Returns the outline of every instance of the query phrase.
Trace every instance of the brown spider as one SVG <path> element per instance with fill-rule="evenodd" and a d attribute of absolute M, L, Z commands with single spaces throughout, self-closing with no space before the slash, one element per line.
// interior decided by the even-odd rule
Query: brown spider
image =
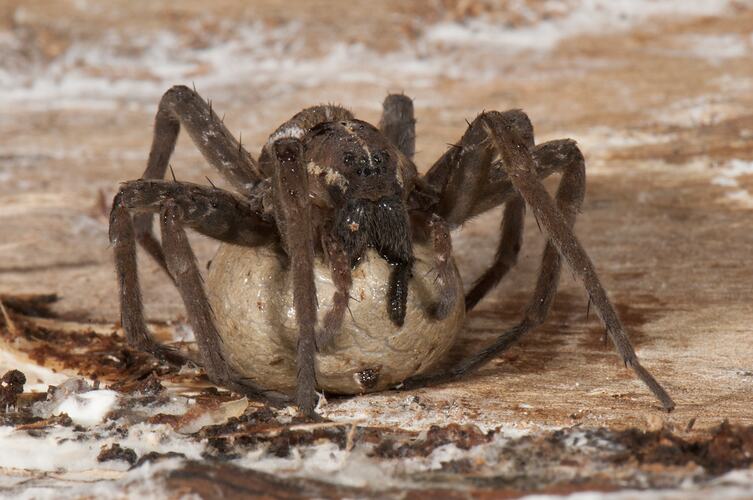
<path fill-rule="evenodd" d="M 256 162 L 229 132 L 207 102 L 186 86 L 175 86 L 166 92 L 159 105 L 148 164 L 142 179 L 124 183 L 114 200 L 110 220 L 110 238 L 114 248 L 124 332 L 130 344 L 172 362 L 181 364 L 185 356 L 155 341 L 146 327 L 136 269 L 136 240 L 171 276 L 180 292 L 195 333 L 203 368 L 213 382 L 247 394 L 270 396 L 264 381 L 251 381 L 227 363 L 213 313 L 184 230 L 185 226 L 223 242 L 243 246 L 276 245 L 291 276 L 297 333 L 295 352 L 295 403 L 307 414 L 313 414 L 317 399 L 316 355 L 340 332 L 349 302 L 352 275 L 366 251 L 375 251 L 390 264 L 385 311 L 395 332 L 403 326 L 414 265 L 414 248 L 421 243 L 432 247 L 441 290 L 430 314 L 437 322 L 462 305 L 458 280 L 451 279 L 452 260 L 449 230 L 492 207 L 505 204 L 500 241 L 493 263 L 465 296 L 465 310 L 471 310 L 501 279 L 515 263 L 521 244 L 525 208 L 529 205 L 547 240 L 536 288 L 521 321 L 483 351 L 436 375 L 417 375 L 405 379 L 399 388 L 410 388 L 455 379 L 486 363 L 546 319 L 557 289 L 562 257 L 581 282 L 624 363 L 630 366 L 668 411 L 675 407 L 671 397 L 640 363 L 590 260 L 572 231 L 585 191 L 585 163 L 573 140 L 556 140 L 535 146 L 531 122 L 521 110 L 482 113 L 470 124 L 460 141 L 441 156 L 425 175 L 419 176 L 413 163 L 415 128 L 412 100 L 402 95 L 388 95 L 379 128 L 355 119 L 347 109 L 329 104 L 303 110 L 275 131 Z M 237 189 L 239 195 L 214 187 L 163 180 L 182 124 L 207 160 Z M 315 259 L 326 259 L 331 269 L 335 293 L 321 328 L 317 328 L 317 294 L 314 276 Z M 554 200 L 540 181 L 556 171 L 563 176 Z M 161 214 L 161 244 L 152 234 L 152 213 Z"/>

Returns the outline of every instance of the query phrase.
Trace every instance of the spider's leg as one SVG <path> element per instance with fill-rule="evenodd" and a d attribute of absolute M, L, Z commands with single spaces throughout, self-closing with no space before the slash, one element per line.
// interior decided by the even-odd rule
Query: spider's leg
<path fill-rule="evenodd" d="M 183 226 L 188 226 L 207 235 L 238 244 L 260 243 L 274 236 L 273 227 L 260 221 L 257 235 L 252 233 L 253 229 L 244 229 L 255 215 L 244 209 L 244 200 L 228 192 L 203 186 L 152 180 L 142 180 L 125 183 L 115 198 L 110 218 L 110 239 L 115 251 L 115 262 L 119 283 L 122 323 L 128 344 L 178 365 L 187 359 L 176 350 L 155 341 L 148 329 L 145 319 L 137 270 L 135 236 L 130 211 L 161 213 L 161 225 L 166 253 L 166 264 L 181 294 L 200 349 L 202 364 L 211 380 L 238 392 L 279 402 L 279 398 L 243 381 L 230 370 L 221 358 L 220 339 L 213 322 L 212 315 L 194 257 L 187 240 Z M 217 219 L 226 221 L 222 227 L 217 226 Z"/>
<path fill-rule="evenodd" d="M 292 277 L 294 304 L 299 332 L 296 357 L 297 377 L 295 400 L 301 410 L 308 415 L 314 415 L 314 409 L 317 403 L 315 362 L 316 344 L 317 300 L 313 269 L 314 263 L 313 234 L 311 220 L 311 209 L 309 201 L 308 176 L 303 160 L 302 144 L 299 140 L 292 138 L 283 138 L 274 142 L 273 147 L 275 167 L 273 177 L 275 215 L 285 249 L 290 260 L 290 271 Z"/>
<path fill-rule="evenodd" d="M 492 117 L 484 116 L 484 124 L 495 147 L 502 157 L 502 165 L 516 189 L 530 207 L 548 239 L 552 254 L 557 253 L 563 257 L 577 279 L 582 282 L 597 313 L 602 320 L 612 341 L 624 363 L 632 368 L 638 376 L 650 389 L 668 411 L 674 408 L 674 402 L 665 390 L 640 363 L 621 322 L 600 281 L 590 258 L 583 248 L 572 230 L 570 221 L 574 218 L 583 196 L 574 189 L 560 188 L 559 195 L 566 200 L 564 204 L 569 210 L 560 211 L 546 190 L 536 176 L 532 155 L 529 147 L 511 127 L 503 121 Z M 581 190 L 585 188 L 585 182 L 583 178 Z M 542 275 L 549 270 L 542 268 Z"/>
<path fill-rule="evenodd" d="M 562 141 L 532 152 L 532 137 L 520 132 L 520 121 L 511 113 L 485 113 L 475 120 L 471 130 L 484 129 L 490 145 L 500 156 L 499 166 L 514 188 L 532 209 L 536 218 L 548 240 L 535 292 L 524 318 L 520 323 L 500 336 L 490 347 L 462 362 L 448 372 L 430 377 L 416 377 L 407 381 L 407 388 L 456 378 L 477 367 L 505 350 L 524 334 L 543 321 L 551 306 L 558 282 L 561 267 L 560 256 L 564 257 L 575 276 L 583 283 L 619 354 L 625 363 L 630 366 L 660 401 L 665 409 L 672 410 L 674 402 L 659 383 L 640 364 L 622 325 L 597 276 L 593 264 L 573 233 L 572 226 L 584 195 L 585 185 L 585 170 L 582 161 L 561 164 L 570 166 L 565 170 L 557 196 L 556 205 L 541 183 L 538 177 L 545 177 L 553 169 L 535 165 L 534 156 L 544 158 L 555 150 L 577 150 L 572 142 Z M 473 203 L 468 200 L 463 204 L 470 207 Z M 470 209 L 465 213 L 472 214 L 474 210 Z M 583 157 L 579 153 L 573 157 Z"/>
<path fill-rule="evenodd" d="M 114 249 L 115 266 L 118 279 L 121 316 L 121 322 L 128 344 L 137 349 L 150 353 L 155 356 L 176 365 L 182 365 L 187 360 L 175 350 L 161 345 L 154 340 L 146 324 L 137 270 L 136 249 L 136 240 L 133 225 L 127 208 L 120 203 L 120 193 L 115 199 L 110 216 L 109 233 L 110 241 Z"/>
<path fill-rule="evenodd" d="M 412 100 L 408 97 L 402 94 L 389 94 L 383 104 L 383 113 L 379 125 L 380 130 L 407 158 L 412 159 L 415 153 L 415 127 L 414 108 Z"/>
<path fill-rule="evenodd" d="M 155 119 L 153 140 L 146 169 L 143 178 L 164 178 L 170 157 L 174 149 L 178 134 L 182 124 L 206 160 L 242 194 L 248 194 L 250 186 L 264 179 L 254 159 L 227 129 L 220 118 L 213 110 L 211 104 L 206 101 L 196 92 L 185 86 L 180 85 L 170 88 L 161 99 Z"/>
<path fill-rule="evenodd" d="M 442 320 L 451 312 L 455 304 L 456 290 L 457 282 L 452 276 L 451 260 L 452 258 L 452 245 L 449 226 L 442 218 L 435 214 L 433 214 L 429 222 L 430 237 L 433 245 L 435 258 L 434 267 L 437 273 L 437 278 L 440 289 L 438 300 L 433 309 L 433 316 L 437 319 Z"/>
<path fill-rule="evenodd" d="M 476 281 L 471 289 L 466 295 L 465 299 L 466 311 L 472 310 L 481 299 L 498 284 L 511 268 L 516 264 L 518 255 L 522 245 L 525 210 L 525 204 L 521 196 L 515 195 L 506 202 L 504 213 L 501 224 L 501 236 L 495 255 L 493 263 Z"/>
<path fill-rule="evenodd" d="M 216 328 L 212 310 L 204 290 L 203 281 L 198 269 L 195 256 L 188 241 L 183 225 L 184 210 L 175 202 L 169 200 L 163 203 L 161 214 L 161 226 L 163 242 L 168 269 L 174 278 L 183 301 L 198 344 L 203 367 L 211 381 L 239 393 L 255 397 L 269 398 L 271 393 L 244 379 L 232 370 L 222 355 L 222 340 Z"/>
<path fill-rule="evenodd" d="M 471 123 L 458 143 L 451 146 L 432 166 L 422 179 L 424 188 L 437 194 L 439 201 L 430 209 L 445 219 L 452 227 L 456 227 L 478 214 L 506 201 L 515 194 L 512 185 L 506 175 L 496 172 L 492 165 L 496 163 L 498 155 L 490 145 L 489 138 L 480 121 L 482 114 Z M 521 110 L 514 110 L 503 113 L 512 126 L 516 128 L 529 144 L 533 147 L 533 128 L 527 116 Z M 476 207 L 487 199 L 487 193 L 497 193 L 498 196 L 491 205 L 480 210 Z"/>
<path fill-rule="evenodd" d="M 551 309 L 558 286 L 561 269 L 561 256 L 551 241 L 547 241 L 543 254 L 536 286 L 522 319 L 519 324 L 504 333 L 492 344 L 480 352 L 464 360 L 447 372 L 436 377 L 425 377 L 425 383 L 433 383 L 457 378 L 481 366 L 506 350 L 523 335 L 544 322 Z M 572 230 L 579 210 L 585 195 L 586 180 L 584 159 L 573 142 L 569 140 L 570 146 L 575 149 L 566 157 L 576 160 L 562 163 L 557 167 L 563 174 L 556 195 L 556 205 L 568 229 Z M 492 266 L 471 291 L 466 298 L 475 297 L 474 292 L 482 286 L 494 286 L 483 281 L 488 274 L 496 272 L 495 265 L 505 266 L 505 262 L 498 259 L 501 250 L 506 244 L 514 244 L 515 238 L 521 238 L 524 210 L 523 197 L 516 195 L 507 202 L 504 221 L 511 207 L 520 211 L 513 215 L 519 217 L 518 224 L 510 229 L 514 236 L 507 239 L 504 230 L 508 227 L 503 221 L 503 234 L 497 256 Z"/>
<path fill-rule="evenodd" d="M 337 238 L 327 234 L 323 239 L 323 245 L 328 256 L 333 284 L 335 285 L 335 292 L 332 298 L 332 305 L 325 315 L 321 329 L 317 330 L 317 336 L 316 341 L 318 350 L 324 350 L 336 335 L 340 332 L 349 301 L 352 283 L 351 266 L 350 258 Z"/>
<path fill-rule="evenodd" d="M 507 349 L 526 333 L 542 323 L 546 318 L 551 308 L 559 282 L 561 264 L 560 255 L 550 241 L 546 243 L 536 287 L 527 307 L 523 320 L 517 325 L 504 333 L 491 345 L 472 356 L 462 361 L 447 371 L 434 375 L 414 377 L 405 381 L 404 386 L 408 388 L 444 382 L 458 378 L 478 368 Z M 466 297 L 467 309 L 471 309 L 486 293 L 493 288 L 515 263 L 522 240 L 525 206 L 524 199 L 514 191 L 511 196 L 506 196 L 505 211 L 502 222 L 502 234 L 494 261 L 488 270 L 480 277 Z M 553 165 L 548 163 L 535 173 L 543 177 L 557 170 L 562 170 L 562 177 L 556 196 L 558 208 L 565 217 L 568 227 L 572 228 L 585 194 L 585 164 L 583 158 L 574 142 L 566 141 L 575 150 L 564 156 L 559 154 L 558 159 L 566 158 L 574 160 Z M 483 122 L 477 119 L 471 127 L 483 128 Z M 550 148 L 544 148 L 542 154 L 548 152 Z M 478 203 L 486 203 L 482 197 Z M 503 118 L 511 114 L 502 113 Z"/>
<path fill-rule="evenodd" d="M 222 121 L 212 109 L 211 105 L 190 88 L 181 85 L 170 88 L 162 97 L 155 120 L 152 144 L 146 168 L 142 178 L 149 179 L 163 179 L 176 143 L 181 126 L 185 127 L 190 136 L 206 160 L 214 167 L 241 193 L 248 194 L 251 188 L 260 181 L 263 177 L 255 161 L 251 156 L 226 128 Z M 152 233 L 152 214 L 137 214 L 133 220 L 137 239 L 142 247 L 166 270 L 165 258 L 160 244 Z"/>
<path fill-rule="evenodd" d="M 525 202 L 514 189 L 507 175 L 495 181 L 482 184 L 475 202 L 464 203 L 470 210 L 466 213 L 455 212 L 457 217 L 463 217 L 467 220 L 500 204 L 505 204 L 505 210 L 501 225 L 501 235 L 493 263 L 477 280 L 466 296 L 466 310 L 471 311 L 481 299 L 494 288 L 515 264 L 522 245 L 525 209 Z M 562 172 L 569 177 L 581 171 L 585 171 L 584 157 L 574 141 L 568 139 L 551 141 L 535 146 L 533 152 L 536 176 L 541 180 L 556 172 Z M 528 122 L 524 119 L 516 118 L 520 111 L 501 113 L 505 117 L 511 118 L 517 129 L 532 136 L 532 130 L 520 125 Z M 473 166 L 461 162 L 458 168 L 473 168 Z M 570 180 L 563 180 L 563 184 L 570 184 Z M 478 122 L 474 122 L 474 126 L 479 127 Z M 461 146 L 466 146 L 461 140 Z"/>
<path fill-rule="evenodd" d="M 262 244 L 275 237 L 276 229 L 273 221 L 263 219 L 245 198 L 222 189 L 185 182 L 178 182 L 154 179 L 142 179 L 122 183 L 116 203 L 134 212 L 136 217 L 145 214 L 159 214 L 165 202 L 169 201 L 179 207 L 183 212 L 182 224 L 211 238 L 240 245 L 255 246 Z"/>
<path fill-rule="evenodd" d="M 447 220 L 453 226 L 457 226 L 483 212 L 501 204 L 506 204 L 500 231 L 501 235 L 493 263 L 474 284 L 466 296 L 466 310 L 470 311 L 490 290 L 494 288 L 515 264 L 522 244 L 525 205 L 521 197 L 516 194 L 510 181 L 504 174 L 497 174 L 492 166 L 497 158 L 489 144 L 488 137 L 478 118 L 469 125 L 460 141 L 449 149 L 430 169 L 422 180 L 425 188 L 437 194 L 438 202 L 430 208 Z M 529 143 L 533 146 L 533 128 L 527 116 L 518 109 L 504 113 L 510 123 L 516 127 Z"/>

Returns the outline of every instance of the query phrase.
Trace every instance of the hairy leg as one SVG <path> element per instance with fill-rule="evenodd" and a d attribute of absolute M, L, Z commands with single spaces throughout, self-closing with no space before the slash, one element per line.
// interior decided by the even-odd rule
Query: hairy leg
<path fill-rule="evenodd" d="M 483 297 L 496 286 L 512 267 L 516 264 L 518 255 L 522 245 L 525 210 L 525 204 L 521 196 L 515 196 L 506 202 L 504 214 L 501 224 L 501 234 L 500 239 L 493 263 L 477 280 L 465 297 L 466 311 L 472 310 Z"/>
<path fill-rule="evenodd" d="M 496 163 L 531 209 L 548 239 L 534 296 L 522 322 L 500 336 L 490 347 L 462 362 L 447 373 L 435 376 L 409 379 L 404 386 L 412 387 L 456 378 L 477 367 L 507 349 L 510 345 L 545 319 L 555 294 L 561 267 L 560 256 L 564 257 L 576 278 L 582 282 L 598 314 L 606 326 L 607 331 L 624 363 L 629 365 L 668 411 L 675 407 L 672 399 L 650 373 L 641 366 L 621 323 L 596 274 L 593 264 L 572 231 L 572 225 L 582 200 L 585 187 L 585 171 L 581 169 L 565 170 L 555 203 L 541 184 L 528 137 L 520 133 L 519 121 L 504 113 L 484 113 L 473 124 L 482 127 L 485 131 L 492 147 L 500 155 L 501 161 Z"/>
<path fill-rule="evenodd" d="M 457 378 L 474 369 L 479 367 L 508 348 L 516 340 L 525 333 L 543 322 L 551 309 L 558 285 L 561 268 L 561 260 L 556 248 L 548 240 L 543 255 L 536 286 L 521 323 L 504 334 L 491 345 L 479 353 L 463 361 L 447 373 L 440 376 L 436 381 Z M 556 196 L 557 207 L 564 218 L 568 228 L 572 229 L 578 212 L 585 196 L 585 165 L 581 155 L 581 161 L 562 165 L 562 177 Z M 497 272 L 497 265 L 506 266 L 499 258 L 500 251 L 515 251 L 511 247 L 522 238 L 523 218 L 525 207 L 522 196 L 516 195 L 508 202 L 516 205 L 508 205 L 503 220 L 503 234 L 495 261 L 467 297 L 477 297 L 478 283 L 487 286 L 483 281 L 487 275 Z M 512 236 L 507 238 L 505 233 L 508 226 L 505 222 L 511 209 L 513 214 L 509 226 L 509 230 Z M 483 127 L 483 121 L 477 125 Z M 504 115 L 499 119 L 504 120 Z"/>
<path fill-rule="evenodd" d="M 568 139 L 550 141 L 534 146 L 532 150 L 535 172 L 538 179 L 543 180 L 553 173 L 562 172 L 570 168 L 576 168 L 579 164 L 584 162 L 583 156 L 575 141 Z M 475 202 L 471 206 L 471 210 L 465 214 L 463 220 L 467 220 L 509 201 L 512 197 L 518 195 L 512 183 L 501 168 L 493 168 L 492 173 L 495 178 L 484 183 Z"/>
<path fill-rule="evenodd" d="M 435 256 L 434 268 L 437 274 L 436 278 L 440 287 L 440 294 L 437 303 L 434 307 L 433 313 L 434 317 L 441 320 L 447 317 L 454 307 L 456 294 L 455 281 L 451 276 L 452 270 L 450 265 L 452 257 L 452 245 L 449 227 L 445 221 L 437 215 L 433 214 L 429 222 L 430 235 L 434 250 Z"/>
<path fill-rule="evenodd" d="M 182 210 L 182 224 L 202 234 L 221 241 L 242 245 L 253 246 L 265 243 L 276 237 L 277 233 L 273 220 L 268 220 L 257 213 L 245 198 L 222 189 L 190 183 L 150 179 L 123 182 L 119 193 L 118 203 L 133 212 L 136 218 L 144 214 L 159 213 L 167 200 Z"/>
<path fill-rule="evenodd" d="M 505 203 L 505 214 L 502 221 L 501 236 L 498 248 L 492 265 L 477 281 L 466 297 L 466 309 L 470 310 L 488 293 L 493 289 L 516 263 L 522 243 L 525 204 L 508 179 L 487 184 L 482 190 L 468 217 L 471 218 L 502 203 Z M 568 177 L 585 171 L 585 162 L 582 154 L 574 141 L 568 139 L 551 141 L 535 146 L 533 152 L 536 175 L 540 181 L 557 171 Z M 562 179 L 563 187 L 571 183 L 569 179 Z"/>
<path fill-rule="evenodd" d="M 253 186 L 260 181 L 263 177 L 256 163 L 250 155 L 225 127 L 222 121 L 212 109 L 211 103 L 206 102 L 199 94 L 185 86 L 174 86 L 163 95 L 155 119 L 153 138 L 147 166 L 142 178 L 149 179 L 163 179 L 176 143 L 181 126 L 185 127 L 190 136 L 206 160 L 214 167 L 241 193 L 249 194 Z M 152 213 L 138 215 L 133 219 L 137 239 L 142 246 L 162 267 L 166 269 L 164 254 L 158 240 L 154 237 L 152 229 Z"/>
<path fill-rule="evenodd" d="M 136 240 L 134 230 L 128 210 L 121 201 L 121 197 L 119 193 L 115 198 L 110 216 L 109 233 L 109 238 L 114 250 L 115 265 L 119 288 L 119 298 L 121 314 L 121 321 L 128 344 L 135 348 L 149 353 L 158 358 L 179 366 L 187 360 L 174 349 L 161 345 L 155 341 L 148 329 L 145 318 L 137 270 L 136 251 Z"/>
<path fill-rule="evenodd" d="M 498 155 L 490 145 L 488 136 L 477 117 L 468 127 L 459 142 L 448 149 L 432 166 L 422 179 L 431 191 L 438 193 L 439 201 L 431 209 L 447 221 L 451 227 L 457 227 L 479 212 L 475 208 L 488 192 L 501 192 L 504 197 L 491 206 L 498 206 L 515 193 L 507 176 L 492 167 L 497 164 Z M 533 148 L 533 128 L 527 116 L 521 110 L 514 110 L 503 113 L 506 118 L 519 132 L 529 145 Z"/>
<path fill-rule="evenodd" d="M 412 100 L 408 97 L 402 94 L 389 94 L 383 104 L 383 113 L 379 125 L 380 130 L 408 159 L 413 159 L 415 152 L 415 127 L 414 108 Z"/>
<path fill-rule="evenodd" d="M 478 176 L 465 173 L 453 173 L 449 163 L 441 160 L 435 164 L 433 178 L 433 189 L 439 190 L 439 201 L 435 208 L 439 213 L 452 218 L 459 224 L 504 203 L 505 211 L 501 224 L 501 235 L 493 263 L 476 281 L 466 296 L 466 311 L 472 310 L 482 298 L 494 288 L 516 263 L 522 243 L 525 204 L 506 175 L 500 175 L 497 168 L 489 171 L 487 182 L 480 182 L 475 201 L 470 193 L 439 182 L 463 182 L 467 179 L 476 180 Z M 574 141 L 566 139 L 551 141 L 535 146 L 533 150 L 535 173 L 541 181 L 553 173 L 581 168 L 584 162 L 582 154 Z M 454 168 L 460 170 L 484 168 L 469 159 L 484 158 L 483 154 L 476 151 L 471 154 L 461 154 L 462 151 L 473 151 L 476 147 L 474 140 L 485 141 L 482 128 L 477 120 L 471 125 L 461 141 L 442 158 L 455 157 L 461 161 Z M 527 136 L 526 142 L 532 143 L 533 132 L 520 111 L 516 110 L 502 114 L 510 118 L 516 129 Z"/>
<path fill-rule="evenodd" d="M 200 274 L 183 226 L 183 208 L 171 201 L 165 201 L 161 211 L 161 226 L 167 266 L 174 279 L 183 301 L 199 347 L 202 365 L 209 378 L 215 383 L 229 388 L 237 392 L 255 397 L 266 397 L 270 393 L 245 380 L 232 370 L 222 355 L 222 340 L 216 328 L 212 311 L 203 286 L 203 280 Z"/>
<path fill-rule="evenodd" d="M 204 210 L 208 207 L 231 209 L 221 217 L 228 220 L 229 227 L 241 220 L 247 223 L 246 214 L 233 212 L 237 203 L 242 201 L 230 193 L 206 187 L 161 181 L 142 180 L 126 183 L 115 198 L 110 218 L 110 239 L 115 251 L 115 261 L 119 284 L 122 323 L 128 344 L 179 366 L 188 360 L 176 350 L 156 342 L 149 331 L 145 319 L 137 270 L 135 234 L 131 220 L 131 211 L 161 212 L 162 230 L 167 259 L 166 264 L 181 294 L 200 349 L 201 363 L 212 381 L 244 394 L 263 397 L 273 402 L 285 400 L 244 381 L 230 370 L 221 357 L 221 341 L 214 325 L 210 307 L 206 299 L 201 278 L 183 228 L 188 225 L 211 236 L 216 235 L 218 230 L 214 225 L 216 214 Z M 231 230 L 224 233 L 225 241 L 247 243 L 255 237 Z M 254 239 L 260 242 L 268 237 L 265 227 Z"/>
<path fill-rule="evenodd" d="M 492 117 L 485 117 L 484 124 L 495 147 L 501 155 L 505 169 L 515 187 L 530 207 L 552 246 L 567 262 L 576 279 L 582 282 L 597 313 L 606 327 L 607 332 L 624 363 L 632 368 L 638 376 L 650 389 L 668 411 L 674 408 L 674 402 L 664 389 L 646 369 L 642 367 L 622 325 L 597 275 L 592 262 L 568 225 L 568 213 L 563 213 L 558 210 L 550 196 L 536 177 L 531 153 L 529 148 L 515 131 L 503 121 Z"/>
<path fill-rule="evenodd" d="M 330 235 L 326 235 L 323 239 L 323 247 L 327 255 L 330 264 L 332 280 L 335 287 L 335 292 L 332 299 L 332 305 L 324 317 L 322 328 L 317 331 L 317 347 L 320 351 L 326 349 L 330 342 L 341 330 L 345 312 L 348 307 L 352 283 L 351 264 L 350 258 L 338 239 Z"/>
<path fill-rule="evenodd" d="M 294 138 L 284 138 L 276 140 L 272 146 L 275 164 L 273 182 L 276 220 L 290 263 L 290 272 L 292 276 L 294 304 L 299 332 L 296 361 L 297 370 L 296 403 L 305 414 L 312 416 L 317 402 L 315 361 L 316 345 L 317 300 L 313 269 L 314 263 L 313 234 L 311 223 L 311 210 L 309 201 L 308 176 L 303 160 L 303 149 L 299 140 Z"/>
<path fill-rule="evenodd" d="M 501 335 L 496 341 L 478 353 L 462 361 L 447 371 L 436 375 L 415 377 L 404 382 L 406 387 L 414 387 L 422 385 L 439 383 L 459 378 L 483 365 L 506 350 L 523 335 L 543 322 L 551 309 L 558 285 L 561 268 L 561 260 L 558 252 L 551 242 L 547 242 L 543 255 L 536 286 L 525 312 L 524 317 L 519 324 Z M 521 195 L 514 195 L 507 203 L 502 223 L 502 235 L 495 259 L 490 268 L 485 272 L 466 296 L 466 304 L 474 305 L 496 284 L 515 262 L 522 238 L 525 204 Z M 581 155 L 581 161 L 562 165 L 562 178 L 556 195 L 557 207 L 564 216 L 567 225 L 571 230 L 585 195 L 585 165 Z M 474 126 L 484 126 L 474 122 Z"/>

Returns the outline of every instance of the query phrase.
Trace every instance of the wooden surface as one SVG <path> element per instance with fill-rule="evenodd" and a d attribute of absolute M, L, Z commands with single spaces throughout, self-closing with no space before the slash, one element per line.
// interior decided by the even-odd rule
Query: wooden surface
<path fill-rule="evenodd" d="M 475 76 L 468 65 L 457 64 L 467 75 L 432 75 L 430 83 L 395 71 L 367 81 L 318 75 L 299 82 L 288 76 L 284 85 L 223 80 L 200 89 L 254 153 L 278 124 L 305 105 L 334 100 L 352 108 L 358 117 L 377 123 L 380 103 L 387 91 L 404 91 L 416 101 L 419 169 L 425 169 L 465 130 L 465 122 L 481 110 L 523 108 L 533 120 L 538 141 L 567 137 L 577 140 L 587 159 L 588 194 L 576 227 L 645 365 L 666 386 L 678 405 L 670 415 L 661 412 L 649 393 L 601 339 L 602 329 L 595 315 L 586 318 L 586 295 L 565 271 L 551 318 L 510 352 L 462 381 L 409 394 L 392 392 L 329 401 L 322 413 L 333 419 L 363 418 L 371 425 L 424 429 L 432 424 L 472 423 L 486 430 L 498 427 L 532 429 L 578 425 L 616 429 L 670 427 L 683 430 L 693 418 L 696 432 L 715 427 L 724 419 L 740 424 L 753 424 L 753 83 L 753 6 L 740 0 L 711 15 L 667 15 L 634 24 L 627 29 L 575 30 L 548 50 L 518 51 L 450 44 L 429 54 L 474 61 L 493 69 Z M 0 119 L 0 293 L 57 293 L 61 299 L 53 308 L 64 319 L 114 324 L 118 317 L 116 287 L 107 240 L 106 208 L 120 181 L 141 176 L 149 146 L 153 116 L 163 84 L 154 68 L 143 67 L 145 89 L 104 102 L 83 94 L 74 99 L 53 88 L 49 107 L 43 99 L 4 97 Z M 151 35 L 161 28 L 178 33 L 182 44 L 202 46 L 201 36 L 226 36 L 217 20 L 225 13 L 239 23 L 257 21 L 271 29 L 298 21 L 292 50 L 321 61 L 339 43 L 361 43 L 376 59 L 402 50 L 391 45 L 398 36 L 401 48 L 419 42 L 424 24 L 464 18 L 464 7 L 391 7 L 363 16 L 331 16 L 331 7 L 287 9 L 279 2 L 260 2 L 252 12 L 221 3 L 183 2 L 180 7 L 146 10 L 123 2 L 110 13 L 74 9 L 65 14 L 74 28 L 61 29 L 54 10 L 41 5 L 10 1 L 0 8 L 0 28 L 25 41 L 28 51 L 14 50 L 6 65 L 34 64 L 47 83 L 45 67 L 81 39 L 95 42 L 109 27 Z M 543 240 L 529 215 L 520 263 L 499 288 L 470 314 L 453 356 L 460 357 L 486 344 L 518 319 L 533 287 Z M 482 272 L 496 245 L 499 211 L 478 217 L 453 235 L 458 265 L 466 285 Z M 154 321 L 186 321 L 177 294 L 152 262 L 140 257 L 147 312 Z M 200 181 L 207 175 L 219 181 L 186 137 L 180 139 L 172 162 L 178 179 Z M 216 244 L 194 237 L 200 261 L 210 259 Z M 516 19 L 512 8 L 502 21 L 515 28 L 542 21 Z M 99 67 L 117 92 L 118 68 Z M 214 69 L 196 66 L 196 77 L 202 83 Z M 202 29 L 185 29 L 192 16 L 205 20 Z M 370 36 L 383 30 L 390 43 Z M 403 404 L 411 396 L 419 397 L 420 405 Z"/>

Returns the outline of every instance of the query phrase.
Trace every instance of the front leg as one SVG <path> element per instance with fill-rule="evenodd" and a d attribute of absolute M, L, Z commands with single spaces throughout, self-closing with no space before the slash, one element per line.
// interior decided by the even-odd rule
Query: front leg
<path fill-rule="evenodd" d="M 228 192 L 194 185 L 152 180 L 126 182 L 114 199 L 110 222 L 110 240 L 114 248 L 116 269 L 119 285 L 122 324 L 128 344 L 179 366 L 186 361 L 195 361 L 174 348 L 158 343 L 150 333 L 145 320 L 136 264 L 136 243 L 131 213 L 160 213 L 161 226 L 167 267 L 180 293 L 198 344 L 201 364 L 211 381 L 241 394 L 263 398 L 274 404 L 286 403 L 286 399 L 255 385 L 230 368 L 222 355 L 222 340 L 218 333 L 195 259 L 183 227 L 190 227 L 206 235 L 219 237 L 224 241 L 239 244 L 259 243 L 269 239 L 271 226 L 248 227 L 247 231 L 239 232 L 238 228 L 254 220 L 255 215 L 244 209 L 243 200 Z M 226 225 L 219 224 L 222 219 Z"/>
<path fill-rule="evenodd" d="M 403 261 L 397 262 L 392 264 L 393 268 L 390 277 L 388 288 L 388 312 L 390 319 L 396 326 L 401 327 L 404 323 L 406 312 L 409 284 L 412 274 L 412 260 L 407 262 Z"/>
<path fill-rule="evenodd" d="M 352 283 L 351 260 L 343 245 L 335 236 L 329 234 L 324 237 L 322 243 L 329 260 L 332 280 L 335 287 L 331 307 L 324 317 L 322 329 L 318 331 L 316 344 L 319 351 L 326 349 L 332 340 L 341 330 L 345 312 L 348 308 Z"/>
<path fill-rule="evenodd" d="M 413 212 L 411 219 L 415 241 L 431 243 L 433 250 L 433 265 L 430 272 L 434 275 L 434 282 L 438 291 L 435 303 L 430 306 L 429 312 L 432 318 L 442 321 L 452 312 L 456 302 L 459 284 L 455 278 L 452 253 L 452 243 L 449 226 L 445 220 L 435 213 L 429 214 L 421 212 Z"/>
<path fill-rule="evenodd" d="M 297 347 L 296 364 L 297 368 L 296 403 L 306 415 L 313 416 L 317 400 L 316 388 L 317 384 L 315 368 L 317 308 L 317 300 L 314 276 L 314 260 L 313 237 L 307 173 L 302 156 L 302 145 L 298 139 L 285 138 L 277 140 L 273 145 L 274 159 L 275 166 L 273 176 L 275 215 L 290 263 L 295 310 L 299 333 Z"/>
<path fill-rule="evenodd" d="M 437 273 L 437 280 L 440 287 L 440 292 L 437 303 L 434 307 L 433 314 L 435 318 L 441 320 L 445 319 L 452 310 L 455 304 L 456 292 L 456 282 L 452 275 L 452 245 L 449 226 L 442 218 L 435 214 L 433 214 L 429 222 L 430 233 L 435 255 L 435 261 L 434 266 Z"/>
<path fill-rule="evenodd" d="M 219 116 L 213 111 L 211 103 L 205 100 L 194 91 L 183 85 L 178 85 L 169 89 L 162 97 L 155 117 L 153 138 L 146 169 L 143 174 L 142 179 L 164 179 L 182 125 L 184 127 L 204 158 L 240 192 L 244 194 L 250 194 L 250 189 L 264 178 L 255 161 L 242 145 L 228 130 Z M 167 270 L 164 253 L 161 245 L 152 232 L 152 213 L 141 213 L 135 215 L 133 222 L 136 239 L 163 269 Z"/>

